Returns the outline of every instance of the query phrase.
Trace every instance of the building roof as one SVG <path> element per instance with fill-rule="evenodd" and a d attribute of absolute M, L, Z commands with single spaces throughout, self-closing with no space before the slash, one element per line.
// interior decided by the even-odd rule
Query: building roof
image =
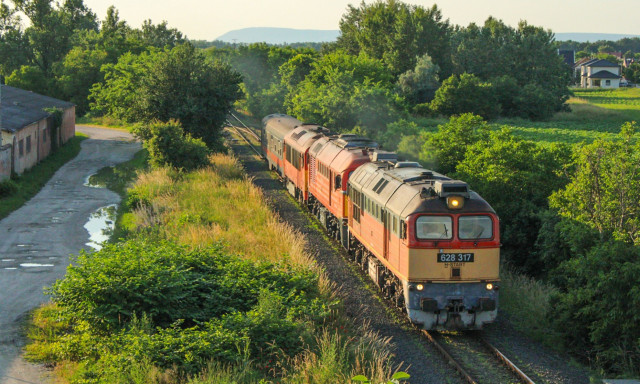
<path fill-rule="evenodd" d="M 587 77 L 594 79 L 618 79 L 622 77 L 620 76 L 612 73 L 606 70 L 601 70 Z"/>
<path fill-rule="evenodd" d="M 601 59 L 597 60 L 592 61 L 594 62 L 589 62 L 583 65 L 590 67 L 619 67 L 619 64 L 613 63 L 607 60 Z"/>
<path fill-rule="evenodd" d="M 46 108 L 58 107 L 64 110 L 74 106 L 74 104 L 32 92 L 5 85 L 0 85 L 1 89 L 0 112 L 0 124 L 3 131 L 15 132 L 27 126 L 50 116 L 51 114 L 43 110 Z"/>

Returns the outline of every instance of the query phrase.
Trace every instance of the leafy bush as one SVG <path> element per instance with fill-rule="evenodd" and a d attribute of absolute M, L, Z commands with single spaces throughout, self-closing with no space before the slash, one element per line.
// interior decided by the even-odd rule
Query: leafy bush
<path fill-rule="evenodd" d="M 479 141 L 484 141 L 488 140 L 489 134 L 489 129 L 487 124 L 480 116 L 476 116 L 470 113 L 466 113 L 459 116 L 451 117 L 448 123 L 444 124 L 438 126 L 438 132 L 430 136 L 423 146 L 420 156 L 421 159 L 425 159 L 430 164 L 435 164 L 436 169 L 440 172 L 447 174 L 453 173 L 458 165 L 465 157 L 467 149 L 473 144 Z"/>
<path fill-rule="evenodd" d="M 447 116 L 469 113 L 479 115 L 486 119 L 494 118 L 498 116 L 501 110 L 494 91 L 490 83 L 483 82 L 473 74 L 463 73 L 461 76 L 453 75 L 444 81 L 440 87 L 436 92 L 433 100 L 430 105 L 433 110 Z"/>
<path fill-rule="evenodd" d="M 554 145 L 544 146 L 528 141 L 521 140 L 513 136 L 508 129 L 491 133 L 488 140 L 477 141 L 468 148 L 463 161 L 457 164 L 456 172 L 453 176 L 467 182 L 489 202 L 501 218 L 501 239 L 503 243 L 503 255 L 507 261 L 533 275 L 541 273 L 540 261 L 530 257 L 529 253 L 522 251 L 533 249 L 541 223 L 540 215 L 547 207 L 547 198 L 552 192 L 565 186 L 568 181 L 566 175 L 557 172 L 570 162 L 571 150 L 565 145 Z"/>
<path fill-rule="evenodd" d="M 566 283 L 565 290 L 555 296 L 551 306 L 556 309 L 555 327 L 563 335 L 566 347 L 572 352 L 588 359 L 596 366 L 610 372 L 638 375 L 640 364 L 640 295 L 640 248 L 617 241 L 613 240 L 595 245 L 584 257 L 575 257 L 563 263 L 556 272 Z"/>
<path fill-rule="evenodd" d="M 0 197 L 5 197 L 10 196 L 17 192 L 18 190 L 18 185 L 13 181 L 9 179 L 5 179 L 7 180 L 0 181 Z"/>
<path fill-rule="evenodd" d="M 172 120 L 166 123 L 160 122 L 155 122 L 148 125 L 139 125 L 134 128 L 134 134 L 144 140 L 144 147 L 148 150 L 150 158 L 151 165 L 156 167 L 169 166 L 186 170 L 196 169 L 208 165 L 207 157 L 209 152 L 205 143 L 199 139 L 195 139 L 188 133 L 184 132 L 182 126 L 176 121 Z"/>
<path fill-rule="evenodd" d="M 82 252 L 75 263 L 68 268 L 66 278 L 55 283 L 50 292 L 57 303 L 68 311 L 72 317 L 87 322 L 98 331 L 108 331 L 127 323 L 132 319 L 135 313 L 147 315 L 154 326 L 166 327 L 183 319 L 185 327 L 228 313 L 249 311 L 257 302 L 260 290 L 266 288 L 282 294 L 290 302 L 305 300 L 316 292 L 317 276 L 310 272 L 298 271 L 283 271 L 270 264 L 254 264 L 225 254 L 219 246 L 192 250 L 167 242 L 155 242 L 140 240 L 132 240 L 126 242 L 107 246 L 98 252 L 90 253 Z"/>

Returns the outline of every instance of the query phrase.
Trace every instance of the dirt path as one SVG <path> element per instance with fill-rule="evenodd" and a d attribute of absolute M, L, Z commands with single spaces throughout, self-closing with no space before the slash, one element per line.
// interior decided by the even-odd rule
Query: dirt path
<path fill-rule="evenodd" d="M 77 131 L 88 134 L 91 138 L 82 142 L 82 149 L 78 156 L 60 168 L 42 190 L 22 207 L 0 222 L 0 293 L 0 384 L 37 383 L 47 382 L 46 371 L 39 366 L 27 363 L 20 357 L 25 342 L 20 328 L 27 313 L 48 299 L 43 293 L 43 287 L 48 286 L 63 276 L 69 263 L 69 255 L 78 253 L 80 249 L 90 249 L 87 245 L 89 235 L 84 226 L 91 214 L 101 207 L 120 202 L 119 196 L 110 190 L 88 187 L 83 185 L 87 178 L 101 168 L 129 160 L 140 148 L 140 143 L 132 142 L 131 134 L 121 131 L 91 127 L 77 126 Z"/>

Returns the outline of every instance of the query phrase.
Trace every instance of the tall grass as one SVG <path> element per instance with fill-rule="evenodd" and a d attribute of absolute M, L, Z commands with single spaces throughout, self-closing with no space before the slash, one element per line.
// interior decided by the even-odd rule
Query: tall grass
<path fill-rule="evenodd" d="M 502 268 L 501 272 L 500 299 L 500 307 L 502 312 L 506 314 L 513 325 L 520 331 L 539 341 L 551 346 L 560 346 L 559 337 L 553 330 L 550 321 L 554 314 L 550 305 L 550 299 L 557 292 L 557 288 L 536 279 L 510 271 L 508 268 Z"/>
<path fill-rule="evenodd" d="M 157 169 L 150 172 L 140 174 L 133 190 L 133 194 L 148 202 L 134 209 L 135 223 L 138 227 L 147 227 L 158 224 L 163 224 L 157 228 L 162 237 L 175 240 L 180 243 L 195 246 L 209 245 L 219 242 L 226 244 L 231 251 L 251 260 L 287 263 L 303 266 L 313 265 L 312 259 L 305 253 L 306 242 L 303 236 L 278 218 L 267 206 L 262 191 L 245 176 L 237 159 L 231 156 L 218 154 L 210 157 L 211 166 L 185 175 L 178 174 L 166 168 Z"/>

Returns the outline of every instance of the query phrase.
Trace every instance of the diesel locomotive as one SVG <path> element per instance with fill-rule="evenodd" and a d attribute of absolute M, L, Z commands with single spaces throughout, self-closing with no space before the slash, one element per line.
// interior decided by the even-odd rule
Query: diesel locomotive
<path fill-rule="evenodd" d="M 289 193 L 309 208 L 331 235 L 343 245 L 352 259 L 365 270 L 386 297 L 405 310 L 411 321 L 427 330 L 461 329 L 476 330 L 497 318 L 500 252 L 499 220 L 492 207 L 464 182 L 421 167 L 418 163 L 399 161 L 395 153 L 381 150 L 374 140 L 354 135 L 332 135 L 327 128 L 313 124 L 306 124 L 285 114 L 273 114 L 264 118 L 261 134 L 262 148 L 270 168 L 280 175 Z"/>

